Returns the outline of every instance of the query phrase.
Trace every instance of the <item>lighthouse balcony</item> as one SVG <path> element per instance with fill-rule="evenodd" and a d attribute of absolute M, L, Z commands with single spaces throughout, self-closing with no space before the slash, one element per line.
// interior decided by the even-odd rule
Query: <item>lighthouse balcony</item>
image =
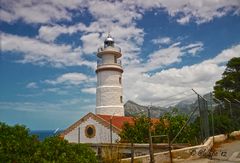
<path fill-rule="evenodd" d="M 102 47 L 98 48 L 97 55 L 97 56 L 101 58 L 103 54 L 110 54 L 108 53 L 113 54 L 118 58 L 122 56 L 121 52 L 121 48 L 117 46 L 105 46 L 107 47 Z"/>
<path fill-rule="evenodd" d="M 115 63 L 104 63 L 100 62 L 102 61 L 98 62 L 96 72 L 97 73 L 101 71 L 110 70 L 118 71 L 122 73 L 123 71 L 122 65 L 121 64 L 121 60 L 119 60 Z"/>
<path fill-rule="evenodd" d="M 105 66 L 111 66 L 111 65 L 115 66 L 119 66 L 122 67 L 122 63 L 120 59 L 117 60 L 113 63 L 103 63 L 103 61 L 99 59 L 98 61 L 97 59 L 97 67 L 103 66 L 107 65 Z"/>
<path fill-rule="evenodd" d="M 99 47 L 98 49 L 98 53 L 104 51 L 110 51 L 108 50 L 112 51 L 116 51 L 121 53 L 121 48 L 117 46 L 109 46 L 105 47 Z"/>

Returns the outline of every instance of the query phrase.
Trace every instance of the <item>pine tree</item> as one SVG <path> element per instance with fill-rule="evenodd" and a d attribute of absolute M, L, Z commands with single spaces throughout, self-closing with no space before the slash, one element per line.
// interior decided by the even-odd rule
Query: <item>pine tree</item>
<path fill-rule="evenodd" d="M 214 91 L 215 97 L 221 100 L 222 100 L 225 98 L 231 100 L 235 99 L 240 100 L 240 57 L 237 57 L 233 58 L 228 62 L 226 66 L 227 66 L 222 76 L 222 79 L 216 82 L 214 89 Z"/>

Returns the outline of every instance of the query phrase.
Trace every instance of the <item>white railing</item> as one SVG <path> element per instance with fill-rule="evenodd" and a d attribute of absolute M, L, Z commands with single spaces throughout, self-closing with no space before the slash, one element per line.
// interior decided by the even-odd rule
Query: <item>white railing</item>
<path fill-rule="evenodd" d="M 115 62 L 111 63 L 103 63 L 102 60 L 98 59 L 100 60 L 97 60 L 97 67 L 104 65 L 117 65 L 122 67 L 122 63 L 120 59 L 116 60 L 118 61 L 114 63 Z"/>
<path fill-rule="evenodd" d="M 98 53 L 104 51 L 108 50 L 120 52 L 121 54 L 121 48 L 117 46 L 111 47 L 113 46 L 109 46 L 105 47 L 99 47 L 98 49 Z"/>

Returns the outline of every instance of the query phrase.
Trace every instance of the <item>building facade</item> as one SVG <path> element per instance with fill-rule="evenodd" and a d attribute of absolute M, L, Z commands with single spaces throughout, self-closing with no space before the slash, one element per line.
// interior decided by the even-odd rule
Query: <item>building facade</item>
<path fill-rule="evenodd" d="M 61 134 L 62 137 L 72 143 L 105 143 L 116 142 L 120 140 L 119 134 L 121 130 L 114 125 L 110 126 L 110 121 L 101 117 L 101 115 L 96 115 L 92 113 L 89 113 L 83 117 L 68 128 Z M 116 119 L 116 118 L 117 117 L 113 118 Z"/>

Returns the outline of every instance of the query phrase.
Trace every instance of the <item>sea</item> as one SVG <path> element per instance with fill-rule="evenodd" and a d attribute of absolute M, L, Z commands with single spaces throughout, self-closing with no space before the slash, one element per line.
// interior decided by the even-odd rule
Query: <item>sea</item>
<path fill-rule="evenodd" d="M 61 130 L 55 131 L 57 130 L 31 130 L 30 133 L 32 135 L 37 135 L 39 140 L 42 141 L 47 137 L 53 136 L 58 134 L 62 132 Z"/>

